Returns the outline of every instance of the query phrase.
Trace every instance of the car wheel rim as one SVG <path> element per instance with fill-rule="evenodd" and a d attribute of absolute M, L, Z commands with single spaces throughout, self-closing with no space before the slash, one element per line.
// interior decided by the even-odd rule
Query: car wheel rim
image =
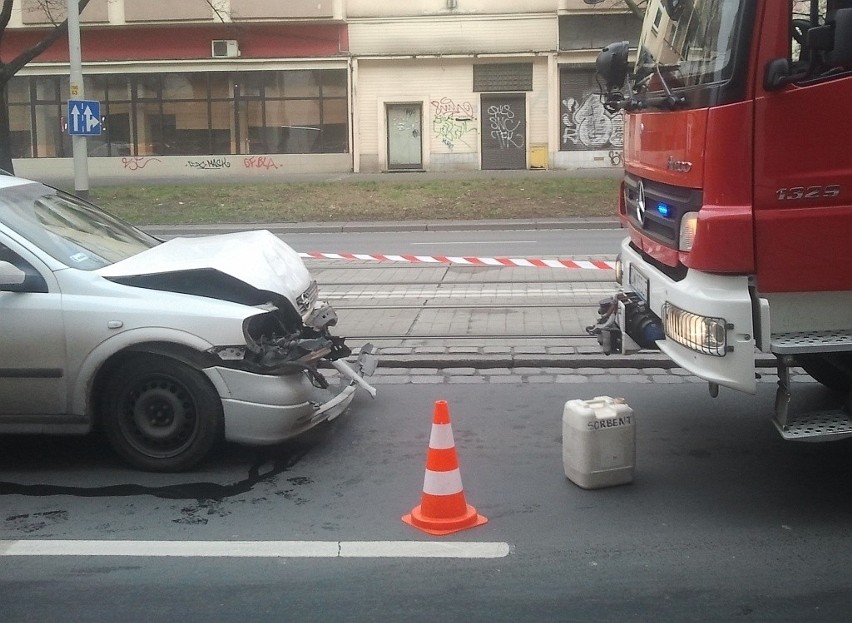
<path fill-rule="evenodd" d="M 139 382 L 128 392 L 122 412 L 122 429 L 128 442 L 138 451 L 150 456 L 159 458 L 177 455 L 188 447 L 196 436 L 198 425 L 198 417 L 195 403 L 191 394 L 182 384 L 170 378 L 162 377 L 154 377 Z"/>

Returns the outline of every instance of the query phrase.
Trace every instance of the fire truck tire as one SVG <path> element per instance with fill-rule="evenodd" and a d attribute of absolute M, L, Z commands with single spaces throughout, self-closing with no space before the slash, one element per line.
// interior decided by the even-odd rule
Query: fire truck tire
<path fill-rule="evenodd" d="M 796 359 L 800 366 L 814 379 L 831 390 L 844 393 L 852 391 L 852 353 L 835 353 L 831 354 L 816 354 L 798 355 Z"/>

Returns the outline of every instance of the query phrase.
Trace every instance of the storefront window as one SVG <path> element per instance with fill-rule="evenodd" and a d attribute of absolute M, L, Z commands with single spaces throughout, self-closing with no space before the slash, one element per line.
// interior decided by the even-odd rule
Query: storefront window
<path fill-rule="evenodd" d="M 111 102 L 116 101 L 125 101 L 129 102 L 132 98 L 132 86 L 128 76 L 106 76 L 107 86 L 107 96 Z"/>
<path fill-rule="evenodd" d="M 64 122 L 60 119 L 59 108 L 55 105 L 43 105 L 39 104 L 34 106 L 34 122 L 36 139 L 35 146 L 36 154 L 40 157 L 62 157 L 63 153 L 63 138 Z"/>
<path fill-rule="evenodd" d="M 8 83 L 7 90 L 7 102 L 10 104 L 29 103 L 30 99 L 30 86 L 28 81 L 24 79 L 13 79 Z"/>
<path fill-rule="evenodd" d="M 135 92 L 137 99 L 154 99 L 158 98 L 160 91 L 160 74 L 153 74 L 151 75 L 140 75 L 134 76 Z"/>
<path fill-rule="evenodd" d="M 319 97 L 320 93 L 319 72 L 313 71 L 294 71 L 278 73 L 275 86 L 278 87 L 275 92 L 267 93 L 267 97 Z"/>
<path fill-rule="evenodd" d="M 159 102 L 151 102 L 149 103 L 137 103 L 135 107 L 134 126 L 134 141 L 136 149 L 134 155 L 145 156 L 165 155 L 165 145 L 163 137 L 163 129 L 164 121 Z"/>
<path fill-rule="evenodd" d="M 245 146 L 240 146 L 241 150 L 240 153 L 257 154 L 264 154 L 269 153 L 266 141 L 263 109 L 260 100 L 244 102 L 240 107 L 242 113 L 241 118 L 243 122 L 240 135 L 244 137 Z"/>
<path fill-rule="evenodd" d="M 211 143 L 212 153 L 217 154 L 229 154 L 236 153 L 236 143 L 233 138 L 235 129 L 231 102 L 219 102 L 213 101 L 210 106 L 211 134 Z"/>
<path fill-rule="evenodd" d="M 167 74 L 163 76 L 162 85 L 162 96 L 164 100 L 185 99 L 195 99 L 206 100 L 208 95 L 207 90 L 207 74 Z"/>
<path fill-rule="evenodd" d="M 173 118 L 173 126 L 170 135 L 164 137 L 167 147 L 166 155 L 201 155 L 210 153 L 208 105 L 207 100 L 202 101 L 172 102 L 163 102 L 164 117 Z"/>
<path fill-rule="evenodd" d="M 232 81 L 230 75 L 223 73 L 213 73 L 208 74 L 210 98 L 214 99 L 233 99 Z"/>
<path fill-rule="evenodd" d="M 33 146 L 30 107 L 30 83 L 28 79 L 14 78 L 7 84 L 7 97 L 11 136 L 11 152 L 13 158 L 26 158 L 33 157 Z"/>
<path fill-rule="evenodd" d="M 28 158 L 33 156 L 32 149 L 32 135 L 29 124 L 30 120 L 29 107 L 18 106 L 9 104 L 9 116 L 11 135 L 11 152 L 13 158 Z"/>
<path fill-rule="evenodd" d="M 347 100 L 343 99 L 325 99 L 323 103 L 322 116 L 323 114 L 322 135 L 322 151 L 326 153 L 334 153 L 345 152 L 348 141 L 348 124 L 347 122 L 348 110 Z"/>
<path fill-rule="evenodd" d="M 126 157 L 134 154 L 131 118 L 131 105 L 129 101 L 125 102 L 109 100 L 106 107 L 102 112 L 103 132 L 102 136 L 103 140 L 97 151 L 93 153 L 90 146 L 89 155 L 98 156 L 117 156 Z"/>
<path fill-rule="evenodd" d="M 321 116 L 319 100 L 283 100 L 283 101 L 267 101 L 267 145 L 270 153 L 316 153 L 320 151 L 321 141 Z"/>
<path fill-rule="evenodd" d="M 322 73 L 322 94 L 324 98 L 338 97 L 344 99 L 347 95 L 347 76 L 345 71 L 327 71 Z"/>
<path fill-rule="evenodd" d="M 289 70 L 260 72 L 206 72 L 85 76 L 85 98 L 101 101 L 102 135 L 86 139 L 89 155 L 99 157 L 186 155 L 305 153 L 345 153 L 348 147 L 347 74 L 345 70 Z M 14 77 L 8 89 L 14 157 L 71 157 L 71 143 L 67 130 L 68 78 L 58 76 Z"/>
<path fill-rule="evenodd" d="M 53 77 L 38 77 L 34 79 L 35 83 L 36 99 L 38 101 L 56 102 L 59 98 L 59 85 L 57 79 Z"/>
<path fill-rule="evenodd" d="M 261 97 L 263 93 L 264 77 L 261 72 L 248 72 L 237 76 L 240 87 L 240 92 L 243 97 Z"/>

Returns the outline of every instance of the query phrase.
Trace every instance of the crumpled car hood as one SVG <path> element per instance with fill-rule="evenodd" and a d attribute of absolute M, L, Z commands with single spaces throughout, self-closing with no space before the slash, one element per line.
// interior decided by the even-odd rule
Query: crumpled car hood
<path fill-rule="evenodd" d="M 292 248 L 269 231 L 258 230 L 218 235 L 189 238 L 176 238 L 97 271 L 102 276 L 116 282 L 142 287 L 211 297 L 252 305 L 270 301 L 269 293 L 285 297 L 295 304 L 296 299 L 310 285 L 310 275 L 301 258 Z"/>

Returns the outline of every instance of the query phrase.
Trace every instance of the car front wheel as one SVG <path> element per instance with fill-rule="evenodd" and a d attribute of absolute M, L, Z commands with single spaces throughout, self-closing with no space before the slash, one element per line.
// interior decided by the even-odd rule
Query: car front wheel
<path fill-rule="evenodd" d="M 205 457 L 222 436 L 224 421 L 220 398 L 205 376 L 200 372 L 180 362 L 165 357 L 145 356 L 124 361 L 111 375 L 106 387 L 103 404 L 103 423 L 107 436 L 117 453 L 134 466 L 149 471 L 176 472 L 190 469 Z"/>

